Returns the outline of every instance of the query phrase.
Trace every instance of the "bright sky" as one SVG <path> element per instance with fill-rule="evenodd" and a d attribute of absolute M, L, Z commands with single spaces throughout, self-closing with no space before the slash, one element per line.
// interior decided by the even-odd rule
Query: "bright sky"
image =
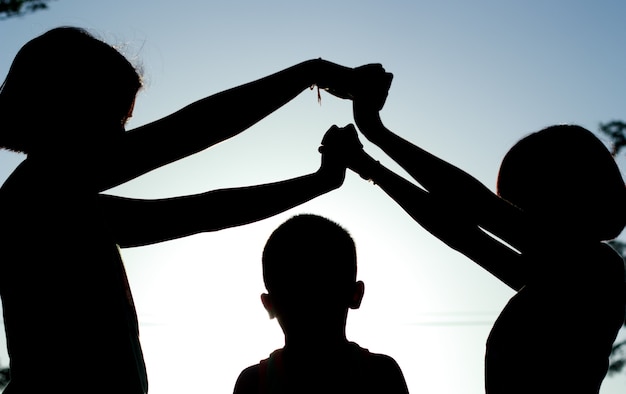
<path fill-rule="evenodd" d="M 626 118 L 624 107 L 626 48 L 625 4 L 621 1 L 531 0 L 520 2 L 484 1 L 274 1 L 103 1 L 55 0 L 49 10 L 0 22 L 0 73 L 3 79 L 16 52 L 24 43 L 52 27 L 69 24 L 84 27 L 120 49 L 143 69 L 148 86 L 140 93 L 129 129 L 166 115 L 195 100 L 263 76 L 308 59 L 320 57 L 348 66 L 379 62 L 396 77 L 382 115 L 384 122 L 400 135 L 463 168 L 493 189 L 499 161 L 509 147 L 525 134 L 555 123 L 576 123 L 596 132 L 600 122 Z M 139 315 L 142 342 L 149 374 L 151 393 L 230 393 L 238 373 L 282 345 L 282 334 L 277 323 L 267 318 L 259 299 L 263 289 L 260 266 L 260 253 L 270 231 L 295 213 L 310 212 L 331 218 L 350 230 L 358 246 L 360 277 L 367 286 L 361 309 L 349 312 L 348 337 L 364 347 L 395 357 L 403 370 L 411 392 L 437 394 L 482 394 L 484 344 L 492 322 L 513 292 L 463 256 L 452 251 L 422 229 L 376 186 L 349 174 L 342 188 L 275 217 L 240 228 L 198 235 L 157 245 L 122 251 Z M 281 180 L 313 172 L 320 166 L 317 148 L 325 131 L 333 124 L 344 126 L 352 121 L 350 103 L 323 93 L 321 107 L 313 91 L 306 91 L 295 100 L 239 136 L 199 154 L 148 174 L 110 192 L 125 196 L 157 198 Z M 0 151 L 0 182 L 23 157 Z M 626 384 L 626 374 L 606 380 L 601 394 L 622 393 Z M 398 168 L 365 140 L 365 149 L 391 167 Z M 6 350 L 1 350 L 0 365 L 8 364 Z"/>

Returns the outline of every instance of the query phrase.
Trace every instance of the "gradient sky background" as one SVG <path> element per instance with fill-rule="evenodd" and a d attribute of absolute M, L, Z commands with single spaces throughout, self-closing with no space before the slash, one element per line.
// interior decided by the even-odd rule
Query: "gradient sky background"
<path fill-rule="evenodd" d="M 350 67 L 378 61 L 396 76 L 381 117 L 392 130 L 466 170 L 493 189 L 500 160 L 509 147 L 523 135 L 555 123 L 575 123 L 597 132 L 599 122 L 625 118 L 626 3 L 619 1 L 387 1 L 176 1 L 118 0 L 100 1 L 54 0 L 49 10 L 0 22 L 0 72 L 3 78 L 20 46 L 52 27 L 69 24 L 84 27 L 118 48 L 143 70 L 147 85 L 139 95 L 129 129 L 162 117 L 197 99 L 261 77 L 310 58 L 321 57 Z M 269 320 L 258 299 L 263 289 L 260 266 L 260 253 L 270 231 L 295 213 L 309 212 L 327 216 L 349 229 L 358 245 L 360 278 L 366 282 L 366 293 L 361 309 L 349 313 L 348 337 L 371 350 L 392 355 L 403 368 L 411 393 L 476 394 L 483 392 L 484 341 L 497 314 L 511 296 L 511 290 L 463 256 L 452 251 L 421 228 L 378 188 L 350 173 L 342 188 L 275 217 L 242 227 L 175 240 L 158 245 L 122 250 L 139 316 L 151 393 L 230 393 L 238 373 L 282 345 L 282 334 L 276 321 Z M 317 148 L 325 131 L 333 124 L 343 126 L 353 121 L 350 103 L 323 93 L 320 106 L 313 91 L 306 92 L 238 137 L 109 191 L 114 194 L 144 198 L 157 198 L 281 180 L 316 171 L 320 160 Z M 23 156 L 0 151 L 0 181 L 4 180 Z M 626 374 L 605 380 L 602 394 L 624 393 Z M 364 140 L 366 150 L 394 169 L 399 168 Z M 6 350 L 0 350 L 0 364 L 7 365 Z"/>

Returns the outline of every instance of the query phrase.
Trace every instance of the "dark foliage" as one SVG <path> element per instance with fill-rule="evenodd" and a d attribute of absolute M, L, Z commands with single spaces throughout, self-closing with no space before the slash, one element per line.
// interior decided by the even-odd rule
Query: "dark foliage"
<path fill-rule="evenodd" d="M 10 379 L 10 372 L 9 368 L 1 368 L 0 371 L 0 389 L 6 387 Z"/>
<path fill-rule="evenodd" d="M 615 157 L 621 152 L 622 148 L 626 147 L 626 122 L 615 120 L 605 123 L 601 123 L 599 127 L 600 131 L 609 137 L 612 145 L 612 153 Z M 610 361 L 608 374 L 613 375 L 622 372 L 626 367 L 626 340 L 616 341 L 613 346 Z M 608 243 L 626 260 L 626 242 L 618 240 L 613 240 Z M 626 321 L 623 326 L 626 328 Z"/>
<path fill-rule="evenodd" d="M 620 152 L 622 148 L 626 147 L 626 123 L 622 121 L 613 121 L 606 123 L 601 123 L 599 127 L 601 132 L 607 135 L 611 139 L 612 147 L 612 152 L 614 156 Z"/>
<path fill-rule="evenodd" d="M 13 17 L 20 16 L 37 11 L 47 9 L 49 0 L 0 0 L 0 20 L 7 19 Z"/>
<path fill-rule="evenodd" d="M 612 149 L 613 156 L 617 156 L 626 145 L 626 122 L 619 120 L 615 120 L 605 123 L 600 123 L 600 131 L 606 135 L 611 139 Z M 623 371 L 626 367 L 626 340 L 617 341 L 613 344 L 613 348 L 609 362 L 609 376 Z M 618 240 L 614 240 L 608 243 L 626 260 L 626 242 Z M 624 327 L 626 330 L 626 322 L 624 322 Z"/>
<path fill-rule="evenodd" d="M 613 345 L 611 356 L 609 362 L 609 367 L 608 374 L 613 375 L 619 373 L 625 369 L 626 365 L 626 339 L 621 341 L 616 341 Z M 621 241 L 617 240 L 613 240 L 608 243 L 622 256 L 622 257 L 626 259 L 626 242 Z M 626 327 L 626 321 L 623 326 Z"/>

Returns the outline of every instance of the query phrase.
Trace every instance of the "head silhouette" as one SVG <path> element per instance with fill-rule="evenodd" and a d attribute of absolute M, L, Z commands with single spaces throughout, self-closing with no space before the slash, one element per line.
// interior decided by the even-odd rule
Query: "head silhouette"
<path fill-rule="evenodd" d="M 572 125 L 552 126 L 527 136 L 514 145 L 505 156 L 500 167 L 497 184 L 497 191 L 500 196 L 533 216 L 545 222 L 558 231 L 582 233 L 587 239 L 600 240 L 608 240 L 617 237 L 624 227 L 626 220 L 626 189 L 620 172 L 611 154 L 601 141 L 589 131 L 581 127 Z"/>
<path fill-rule="evenodd" d="M 276 316 L 284 331 L 314 329 L 323 329 L 324 325 L 344 326 L 348 308 L 359 308 L 363 293 L 363 282 L 356 282 L 357 262 L 355 245 L 348 232 L 335 222 L 317 215 L 305 214 L 292 217 L 276 229 L 269 238 L 264 249 L 262 259 L 264 283 L 268 292 L 262 296 L 262 302 L 272 317 Z"/>
<path fill-rule="evenodd" d="M 121 130 L 132 108 L 136 94 L 141 86 L 141 80 L 136 70 L 124 56 L 113 47 L 94 37 L 83 29 L 72 27 L 60 27 L 51 30 L 28 42 L 17 53 L 0 91 L 0 111 L 2 122 L 0 137 L 0 147 L 16 151 L 28 153 L 35 147 L 45 145 L 63 137 L 60 131 L 82 130 L 86 134 L 99 127 L 109 130 L 113 128 Z"/>

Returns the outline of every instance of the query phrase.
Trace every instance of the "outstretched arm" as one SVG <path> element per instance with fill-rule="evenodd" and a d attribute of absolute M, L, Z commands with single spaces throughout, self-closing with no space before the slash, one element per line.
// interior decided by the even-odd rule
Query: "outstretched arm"
<path fill-rule="evenodd" d="M 513 289 L 518 290 L 525 284 L 525 275 L 519 263 L 520 255 L 509 247 L 496 240 L 481 229 L 472 212 L 467 212 L 459 208 L 451 198 L 443 198 L 410 182 L 379 163 L 364 151 L 359 141 L 354 127 L 347 127 L 344 133 L 334 135 L 342 137 L 341 141 L 329 140 L 323 151 L 329 152 L 342 149 L 350 168 L 363 178 L 371 181 L 377 185 L 396 202 L 417 222 L 425 229 L 452 248 L 462 253 L 480 265 Z"/>
<path fill-rule="evenodd" d="M 364 136 L 378 146 L 404 169 L 421 185 L 436 198 L 442 200 L 457 214 L 461 214 L 467 217 L 471 216 L 472 221 L 501 238 L 520 250 L 526 249 L 527 243 L 525 229 L 527 225 L 524 216 L 521 211 L 496 195 L 483 184 L 466 172 L 411 143 L 389 130 L 383 125 L 378 111 L 366 102 L 355 100 L 354 105 L 354 113 L 356 122 Z"/>
<path fill-rule="evenodd" d="M 110 179 L 103 180 L 103 190 L 122 183 L 161 166 L 205 149 L 240 133 L 288 102 L 304 90 L 314 85 L 327 90 L 338 97 L 351 98 L 357 86 L 368 82 L 359 78 L 354 69 L 342 66 L 320 59 L 306 61 L 255 81 L 221 92 L 195 102 L 170 115 L 151 123 L 129 131 L 124 137 L 122 142 L 111 155 Z M 381 73 L 385 72 L 380 65 L 370 65 Z"/>
<path fill-rule="evenodd" d="M 100 202 L 104 212 L 105 220 L 109 220 L 116 241 L 120 247 L 140 246 L 177 238 L 201 232 L 214 231 L 246 224 L 269 217 L 289 209 L 339 187 L 343 182 L 345 175 L 345 163 L 342 158 L 329 154 L 322 154 L 322 166 L 314 173 L 284 181 L 254 186 L 217 190 L 195 195 L 173 198 L 150 200 L 142 200 L 102 195 Z M 336 125 L 328 130 L 327 135 L 342 131 Z"/>

